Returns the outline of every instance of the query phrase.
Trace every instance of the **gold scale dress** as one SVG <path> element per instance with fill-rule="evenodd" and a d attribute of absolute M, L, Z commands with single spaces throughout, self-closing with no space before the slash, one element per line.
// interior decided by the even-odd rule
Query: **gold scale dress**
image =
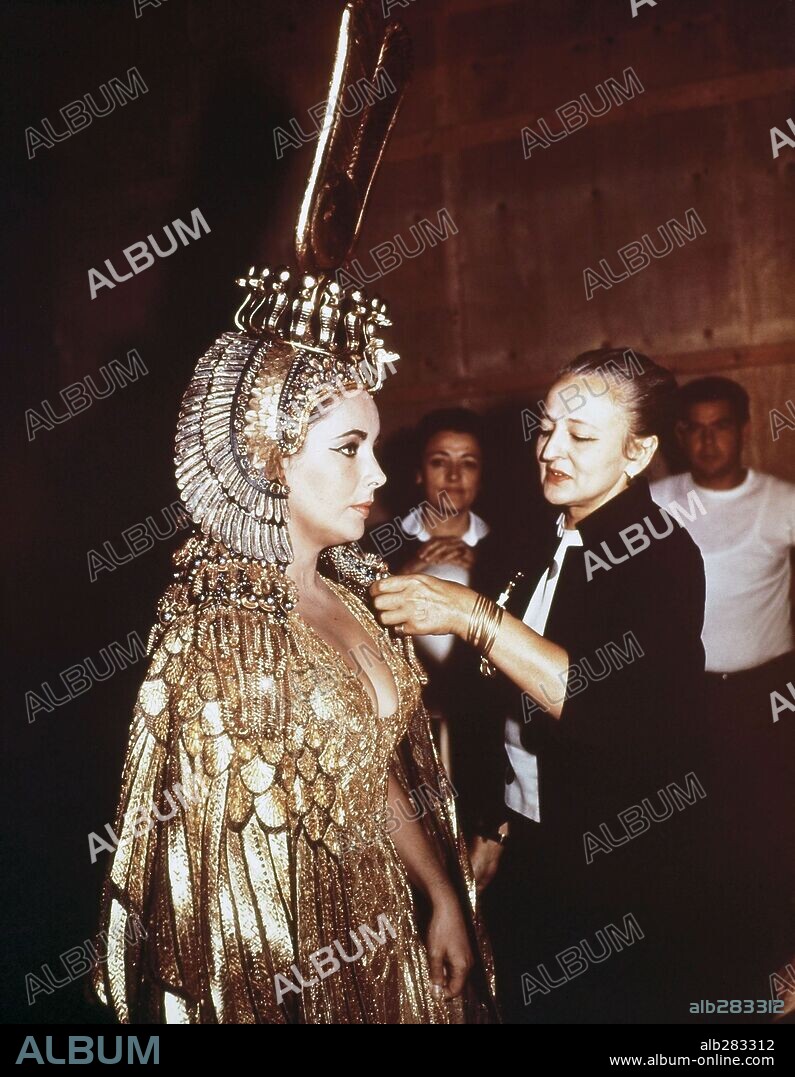
<path fill-rule="evenodd" d="M 296 596 L 292 582 L 271 565 L 233 555 L 227 548 L 196 533 L 174 554 L 175 580 L 163 595 L 149 640 L 150 664 L 133 715 L 114 830 L 119 840 L 104 888 L 100 934 L 107 935 L 106 958 L 95 965 L 92 976 L 95 992 L 123 1023 L 479 1023 L 497 1021 L 491 954 L 477 916 L 471 870 L 421 701 L 421 675 L 409 642 L 392 639 L 348 586 L 329 582 L 388 663 L 400 697 L 397 712 L 382 718 L 352 668 L 294 612 Z M 446 1002 L 433 999 L 421 929 L 423 911 L 384 823 L 390 769 L 406 793 L 424 786 L 448 794 L 429 799 L 420 821 L 459 894 L 476 960 L 463 998 Z M 352 961 L 337 959 L 340 967 L 320 978 L 309 957 L 337 941 Z M 138 805 L 160 805 L 163 821 L 142 827 Z M 364 924 L 381 934 L 377 944 L 357 945 Z M 163 795 L 178 784 L 192 793 L 176 801 Z"/>

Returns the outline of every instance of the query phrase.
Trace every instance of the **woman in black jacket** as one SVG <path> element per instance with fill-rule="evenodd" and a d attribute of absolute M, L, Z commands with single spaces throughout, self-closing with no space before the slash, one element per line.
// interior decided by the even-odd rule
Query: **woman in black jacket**
<path fill-rule="evenodd" d="M 654 504 L 642 473 L 654 455 L 676 386 L 672 375 L 636 352 L 604 350 L 583 354 L 560 371 L 541 411 L 536 452 L 545 499 L 561 511 L 541 563 L 516 566 L 525 573 L 504 610 L 465 587 L 419 575 L 395 577 L 374 584 L 373 594 L 383 622 L 413 634 L 453 632 L 474 645 L 516 688 L 506 724 L 507 768 L 504 803 L 493 805 L 494 846 L 508 832 L 497 884 L 504 898 L 495 942 L 506 1016 L 513 1021 L 687 1021 L 701 981 L 694 968 L 709 982 L 716 969 L 706 935 L 712 890 L 706 824 L 709 780 L 699 734 L 704 657 L 701 639 L 705 586 L 701 554 L 675 515 L 699 510 L 693 503 L 663 511 Z"/>
<path fill-rule="evenodd" d="M 390 522 L 383 533 L 391 548 L 378 549 L 379 527 L 373 529 L 368 540 L 387 560 L 391 573 L 406 575 L 420 573 L 461 583 L 480 591 L 488 588 L 493 575 L 494 550 L 498 536 L 475 511 L 488 470 L 484 450 L 484 432 L 481 417 L 465 408 L 443 408 L 424 415 L 413 433 L 415 487 L 419 504 L 398 522 L 399 536 Z M 500 759 L 502 737 L 497 722 L 484 726 L 482 715 L 489 705 L 489 685 L 478 673 L 478 656 L 457 636 L 436 636 L 417 639 L 416 651 L 429 680 L 422 693 L 443 762 L 455 790 L 459 822 L 468 840 L 482 827 L 482 812 L 492 810 L 492 802 L 500 797 L 503 778 L 499 767 L 489 767 L 490 783 L 484 781 L 482 766 L 485 751 Z M 475 841 L 471 848 L 473 867 L 477 870 L 480 842 Z"/>

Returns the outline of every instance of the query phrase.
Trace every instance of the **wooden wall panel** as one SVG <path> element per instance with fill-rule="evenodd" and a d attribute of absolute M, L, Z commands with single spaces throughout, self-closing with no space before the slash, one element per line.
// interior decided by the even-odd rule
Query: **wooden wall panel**
<path fill-rule="evenodd" d="M 795 7 L 783 1 L 761 11 L 738 0 L 705 0 L 696 10 L 662 4 L 633 20 L 627 6 L 586 4 L 572 0 L 545 6 L 487 0 L 455 0 L 434 6 L 410 5 L 404 17 L 416 31 L 434 34 L 433 69 L 420 62 L 397 137 L 386 160 L 379 201 L 391 212 L 405 200 L 415 213 L 444 201 L 460 230 L 445 246 L 444 283 L 434 281 L 436 250 L 398 268 L 382 285 L 402 323 L 395 329 L 405 356 L 404 375 L 384 394 L 385 426 L 392 429 L 438 403 L 462 402 L 488 411 L 542 390 L 549 371 L 576 352 L 595 346 L 630 344 L 662 359 L 683 375 L 726 371 L 747 383 L 759 414 L 795 395 L 795 189 L 795 149 L 773 161 L 769 130 L 795 114 Z M 542 116 L 558 131 L 554 108 L 632 65 L 646 92 L 524 160 L 520 128 Z M 674 217 L 681 221 L 695 207 L 708 232 L 586 302 L 582 273 L 605 257 L 617 271 L 616 250 Z M 785 433 L 773 444 L 767 419 L 755 423 L 751 449 L 756 463 L 795 477 Z"/>
<path fill-rule="evenodd" d="M 769 129 L 795 115 L 795 3 L 780 1 L 759 8 L 742 0 L 703 0 L 697 5 L 663 2 L 632 19 L 629 3 L 595 4 L 589 0 L 417 0 L 394 11 L 413 31 L 416 71 L 380 176 L 357 254 L 370 273 L 370 249 L 447 209 L 459 233 L 394 269 L 371 287 L 388 299 L 395 321 L 391 340 L 404 357 L 401 373 L 383 396 L 385 428 L 394 429 L 439 402 L 464 401 L 482 409 L 510 405 L 511 394 L 536 393 L 559 362 L 586 348 L 627 343 L 667 359 L 685 372 L 725 364 L 747 376 L 768 407 L 795 393 L 795 149 L 771 158 Z M 59 388 L 135 345 L 187 372 L 198 351 L 228 319 L 237 296 L 231 278 L 251 262 L 291 261 L 291 227 L 315 146 L 274 151 L 273 130 L 294 118 L 307 125 L 307 108 L 324 98 L 340 2 L 273 0 L 260 24 L 248 3 L 166 8 L 154 19 L 133 21 L 130 41 L 108 35 L 109 16 L 99 9 L 85 46 L 104 59 L 86 74 L 63 56 L 54 66 L 47 114 L 136 62 L 151 92 L 32 164 L 53 170 L 55 229 L 48 269 L 57 306 L 52 390 Z M 214 229 L 211 235 L 92 303 L 85 272 L 198 204 Z M 581 274 L 605 257 L 617 269 L 616 250 L 693 206 L 708 233 L 587 302 Z M 554 108 L 632 66 L 646 91 L 560 142 L 523 158 L 521 128 L 543 116 L 558 131 Z M 196 281 L 214 282 L 201 303 L 203 320 L 175 359 L 157 356 L 163 319 L 191 319 Z M 757 443 L 760 459 L 772 459 L 773 446 Z M 781 456 L 788 444 L 783 434 L 774 451 Z"/>
<path fill-rule="evenodd" d="M 722 54 L 719 43 L 722 33 L 720 14 L 713 12 L 702 13 L 685 27 L 680 23 L 670 23 L 665 34 L 655 32 L 653 24 L 633 25 L 633 20 L 616 20 L 611 26 L 594 4 L 586 22 L 570 17 L 553 28 L 537 20 L 532 4 L 518 4 L 502 10 L 499 43 L 485 27 L 482 14 L 472 14 L 453 22 L 457 43 L 453 67 L 459 94 L 461 123 L 526 113 L 528 122 L 536 115 L 553 117 L 555 108 L 611 77 L 620 78 L 623 70 L 632 65 L 644 85 L 658 89 L 689 82 L 707 70 L 712 78 L 732 73 L 732 59 Z"/>
<path fill-rule="evenodd" d="M 768 98 L 748 102 L 731 109 L 735 183 L 733 225 L 733 254 L 742 267 L 746 323 L 744 327 L 746 339 L 751 342 L 792 338 L 795 319 L 795 157 L 795 148 L 773 160 L 769 128 L 776 126 L 787 131 L 786 118 L 795 115 L 795 94 L 780 94 Z"/>

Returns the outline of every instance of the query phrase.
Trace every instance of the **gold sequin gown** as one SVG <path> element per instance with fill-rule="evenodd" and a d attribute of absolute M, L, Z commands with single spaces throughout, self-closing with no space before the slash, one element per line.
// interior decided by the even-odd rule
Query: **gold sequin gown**
<path fill-rule="evenodd" d="M 175 554 L 176 580 L 163 595 L 149 641 L 149 666 L 135 705 L 114 828 L 118 843 L 104 887 L 99 936 L 106 942 L 91 975 L 95 992 L 123 1023 L 457 1023 L 497 1021 L 491 956 L 476 913 L 471 869 L 455 817 L 452 791 L 441 771 L 421 701 L 419 671 L 409 643 L 391 639 L 358 597 L 342 583 L 331 584 L 387 662 L 399 691 L 398 711 L 380 718 L 355 672 L 294 612 L 295 592 L 289 579 L 264 563 L 236 558 L 219 544 L 194 534 Z M 433 999 L 422 933 L 424 912 L 390 836 L 396 825 L 385 800 L 390 769 L 406 792 L 426 790 L 416 801 L 419 819 L 459 893 L 476 959 L 464 998 L 443 1003 Z M 140 805 L 159 810 L 144 824 Z"/>

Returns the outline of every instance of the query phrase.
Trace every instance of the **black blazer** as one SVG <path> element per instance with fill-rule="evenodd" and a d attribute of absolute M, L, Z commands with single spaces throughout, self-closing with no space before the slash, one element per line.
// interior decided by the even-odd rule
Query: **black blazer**
<path fill-rule="evenodd" d="M 546 863 L 554 863 L 569 888 L 581 884 L 587 899 L 612 905 L 612 896 L 626 903 L 628 878 L 641 883 L 644 872 L 650 893 L 658 888 L 667 867 L 677 875 L 686 870 L 687 850 L 697 859 L 703 833 L 695 823 L 701 797 L 696 793 L 694 807 L 677 808 L 671 820 L 653 825 L 631 842 L 618 812 L 628 813 L 648 797 L 658 813 L 665 811 L 657 792 L 674 782 L 692 799 L 693 774 L 703 787 L 707 780 L 703 727 L 704 649 L 701 641 L 705 596 L 705 578 L 701 554 L 686 530 L 653 502 L 646 479 L 641 478 L 587 517 L 579 526 L 583 547 L 571 547 L 566 554 L 543 635 L 566 649 L 571 664 L 561 715 L 558 720 L 513 689 L 512 706 L 522 724 L 522 743 L 538 756 L 541 823 L 538 829 Z M 514 590 L 507 608 L 521 619 L 545 566 L 549 564 L 559 541 L 554 526 L 545 549 L 525 569 L 525 580 Z M 594 852 L 589 865 L 584 848 L 586 832 L 606 842 L 602 824 L 626 847 Z M 554 700 L 564 695 L 561 685 L 548 685 L 548 693 Z M 506 818 L 505 805 L 494 806 L 494 817 Z"/>

